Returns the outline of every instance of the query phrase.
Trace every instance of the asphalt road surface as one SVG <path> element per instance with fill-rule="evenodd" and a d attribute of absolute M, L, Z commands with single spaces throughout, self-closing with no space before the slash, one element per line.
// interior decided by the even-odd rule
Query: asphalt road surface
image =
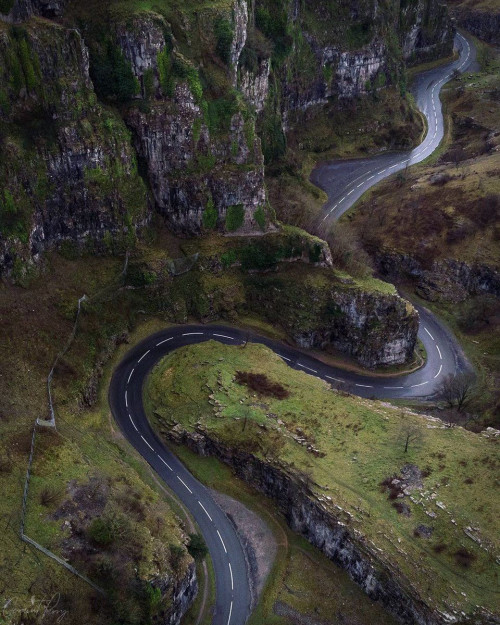
<path fill-rule="evenodd" d="M 442 87 L 451 77 L 455 70 L 463 73 L 475 65 L 476 52 L 473 43 L 457 32 L 454 45 L 459 52 L 459 58 L 452 63 L 418 74 L 412 86 L 412 91 L 419 109 L 426 117 L 428 130 L 424 140 L 419 146 L 408 152 L 387 153 L 364 159 L 330 161 L 318 164 L 311 174 L 311 181 L 327 193 L 328 199 L 323 208 L 323 212 L 316 225 L 316 229 L 319 233 L 327 231 L 328 227 L 350 208 L 367 190 L 385 178 L 425 159 L 437 148 L 443 137 L 444 131 L 443 117 L 439 94 Z"/>
<path fill-rule="evenodd" d="M 205 539 L 214 565 L 216 584 L 216 602 L 212 625 L 243 625 L 249 616 L 252 600 L 243 547 L 231 522 L 213 500 L 208 490 L 190 474 L 180 461 L 163 445 L 150 426 L 143 407 L 143 383 L 150 370 L 161 357 L 180 346 L 213 339 L 232 345 L 241 344 L 247 337 L 247 333 L 236 329 L 222 326 L 205 325 L 173 328 L 154 334 L 132 349 L 115 370 L 110 386 L 109 399 L 113 415 L 125 436 L 189 510 L 196 521 Z M 327 222 L 337 219 L 369 188 L 385 177 L 424 159 L 437 147 L 443 135 L 443 121 L 438 91 L 456 69 L 464 72 L 474 60 L 474 48 L 462 35 L 457 34 L 456 44 L 460 51 L 460 58 L 453 63 L 421 74 L 415 84 L 416 101 L 427 118 L 429 130 L 423 143 L 409 153 L 387 154 L 372 158 L 322 164 L 313 172 L 312 180 L 330 195 L 322 219 Z M 363 397 L 394 398 L 432 397 L 444 375 L 467 369 L 467 364 L 456 342 L 446 329 L 425 309 L 419 308 L 420 320 L 419 336 L 426 348 L 428 357 L 425 366 L 411 374 L 387 378 L 353 373 L 329 366 L 301 351 L 263 337 L 251 336 L 250 340 L 268 345 L 289 365 Z"/>

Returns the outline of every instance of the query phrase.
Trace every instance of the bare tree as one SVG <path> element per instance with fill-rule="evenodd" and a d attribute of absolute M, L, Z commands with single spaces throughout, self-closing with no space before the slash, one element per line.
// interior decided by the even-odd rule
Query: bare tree
<path fill-rule="evenodd" d="M 401 423 L 398 435 L 398 442 L 402 443 L 404 447 L 404 453 L 407 453 L 410 447 L 415 447 L 421 444 L 424 438 L 424 434 L 423 427 L 418 424 L 413 420 L 409 420 L 409 415 L 403 412 L 400 415 Z"/>
<path fill-rule="evenodd" d="M 450 408 L 456 408 L 459 413 L 469 404 L 473 396 L 475 378 L 473 374 L 469 372 L 462 372 L 455 375 L 450 374 L 444 377 L 438 388 L 438 393 Z"/>

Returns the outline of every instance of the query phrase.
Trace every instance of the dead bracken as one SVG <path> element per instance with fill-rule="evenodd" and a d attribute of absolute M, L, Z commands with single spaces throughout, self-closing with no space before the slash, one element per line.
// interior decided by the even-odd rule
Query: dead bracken
<path fill-rule="evenodd" d="M 247 386 L 251 390 L 256 392 L 261 395 L 281 400 L 289 397 L 290 393 L 285 387 L 278 383 L 273 382 L 264 374 L 257 374 L 250 372 L 237 371 L 236 373 L 235 380 L 238 384 Z"/>

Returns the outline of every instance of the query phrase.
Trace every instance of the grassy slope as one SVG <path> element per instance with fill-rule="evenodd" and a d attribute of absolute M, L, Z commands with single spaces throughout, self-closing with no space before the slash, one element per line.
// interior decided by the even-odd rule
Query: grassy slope
<path fill-rule="evenodd" d="M 263 347 L 232 348 L 211 342 L 179 350 L 166 358 L 155 371 L 147 386 L 157 426 L 163 429 L 175 421 L 192 430 L 198 421 L 214 436 L 228 444 L 249 449 L 258 455 L 277 458 L 310 475 L 316 484 L 317 495 L 328 495 L 345 511 L 339 515 L 382 550 L 383 557 L 393 562 L 430 604 L 443 609 L 450 605 L 470 613 L 475 605 L 497 608 L 498 597 L 490 591 L 496 584 L 494 554 L 498 547 L 498 510 L 490 496 L 499 459 L 497 441 L 456 429 L 436 427 L 436 423 L 377 402 L 371 402 L 332 392 L 326 384 L 303 373 L 291 370 L 276 356 Z M 398 514 L 379 487 L 381 480 L 398 472 L 406 462 L 412 462 L 431 473 L 425 480 L 423 492 L 416 494 L 418 505 L 405 498 L 411 509 L 410 519 Z M 266 372 L 271 379 L 283 383 L 292 393 L 283 401 L 249 395 L 248 390 L 232 381 L 236 370 Z M 423 440 L 404 453 L 401 436 L 407 422 L 418 428 Z M 298 428 L 326 456 L 317 459 L 290 437 Z M 454 553 L 462 546 L 475 555 L 471 568 L 463 568 L 455 562 Z M 490 552 L 481 549 L 462 532 L 466 526 L 477 527 Z M 434 526 L 434 534 L 429 541 L 413 537 L 413 530 L 420 523 Z M 445 550 L 437 555 L 432 548 L 444 544 Z M 248 422 L 243 432 L 241 417 L 247 417 Z M 431 520 L 425 511 L 433 512 L 438 516 Z M 436 507 L 436 501 L 442 502 L 447 509 Z M 213 404 L 220 401 L 220 412 Z"/>
<path fill-rule="evenodd" d="M 144 465 L 123 441 L 113 426 L 107 402 L 107 386 L 112 366 L 128 348 L 127 343 L 111 348 L 109 339 L 123 334 L 132 343 L 165 325 L 169 313 L 145 323 L 140 312 L 157 310 L 157 285 L 131 289 L 102 288 L 109 284 L 118 284 L 123 258 L 79 256 L 68 246 L 67 259 L 57 254 L 48 254 L 41 274 L 30 276 L 24 288 L 2 284 L 0 288 L 0 313 L 2 324 L 0 343 L 2 374 L 0 378 L 0 447 L 2 458 L 0 478 L 3 492 L 0 515 L 7 528 L 1 538 L 0 596 L 6 599 L 16 596 L 12 609 L 25 605 L 31 594 L 38 599 L 49 598 L 57 589 L 63 595 L 69 623 L 83 613 L 90 623 L 105 622 L 105 615 L 90 614 L 90 594 L 88 588 L 62 569 L 24 548 L 17 536 L 23 484 L 28 455 L 31 430 L 36 417 L 46 417 L 46 377 L 56 353 L 64 344 L 71 331 L 78 296 L 103 293 L 96 303 L 85 307 L 75 342 L 57 369 L 54 381 L 59 438 L 41 444 L 36 454 L 35 469 L 28 509 L 27 533 L 59 553 L 68 528 L 62 529 L 63 520 L 51 521 L 48 517 L 64 499 L 67 484 L 71 479 L 85 485 L 92 476 L 110 483 L 110 498 L 115 506 L 121 503 L 125 482 L 145 507 L 149 519 L 159 510 L 165 521 L 164 529 L 172 535 L 165 543 L 181 540 L 172 512 L 159 496 L 160 492 Z M 155 239 L 140 245 L 132 255 L 129 267 L 146 267 L 148 271 L 160 272 L 169 258 L 182 256 L 182 248 L 199 247 L 205 259 L 218 257 L 234 245 L 246 244 L 243 240 L 214 237 L 189 242 L 176 239 L 162 229 Z M 213 275 L 208 271 L 201 272 L 207 293 L 216 294 L 223 290 L 233 308 L 238 302 L 238 284 L 242 279 L 239 270 L 232 269 Z M 190 301 L 192 272 L 165 284 L 161 293 L 172 303 L 182 305 L 187 317 L 200 315 L 200 310 Z M 90 408 L 82 404 L 82 394 L 87 391 L 95 364 L 106 354 L 115 354 L 104 370 L 94 405 Z M 40 504 L 41 492 L 47 489 L 57 494 L 48 508 Z M 252 318 L 247 321 L 258 330 L 263 326 L 262 318 Z M 141 561 L 142 570 L 147 570 L 152 561 L 147 553 Z M 314 276 L 316 270 L 310 268 L 305 270 Z M 385 283 L 374 286 L 386 290 Z M 217 313 L 227 316 L 221 308 Z"/>
<path fill-rule="evenodd" d="M 2 490 L 0 513 L 5 530 L 1 539 L 0 591 L 3 605 L 9 598 L 14 601 L 4 615 L 13 618 L 19 608 L 29 605 L 31 596 L 38 600 L 48 600 L 57 592 L 61 593 L 60 609 L 67 611 L 65 622 L 107 623 L 111 617 L 107 606 L 91 605 L 92 590 L 64 569 L 43 556 L 25 547 L 18 537 L 22 493 L 32 427 L 36 417 L 46 417 L 45 383 L 53 358 L 69 336 L 76 298 L 83 293 L 92 294 L 121 270 L 121 260 L 88 259 L 84 262 L 68 261 L 52 255 L 49 259 L 50 275 L 33 282 L 30 289 L 1 286 L 0 296 L 3 331 L 0 342 L 2 363 L 0 416 L 2 470 L 1 474 Z M 168 561 L 169 545 L 182 545 L 184 539 L 178 520 L 153 483 L 144 465 L 111 427 L 106 388 L 102 389 L 94 408 L 80 409 L 82 388 L 96 357 L 105 346 L 110 335 L 127 329 L 126 302 L 122 301 L 122 313 L 113 312 L 115 298 L 107 305 L 102 303 L 96 310 L 85 313 L 74 345 L 54 375 L 58 433 L 42 432 L 36 449 L 25 533 L 57 553 L 63 553 L 62 539 L 69 535 L 68 526 L 63 526 L 64 517 L 58 521 L 49 517 L 69 495 L 69 484 L 84 486 L 93 478 L 109 488 L 106 513 L 127 514 L 123 536 L 109 549 L 97 550 L 114 562 L 121 557 L 121 582 L 125 591 L 129 577 L 129 558 L 136 562 L 139 573 L 147 578 L 157 570 L 172 573 Z M 140 601 L 130 598 L 122 597 L 124 623 L 144 619 L 139 610 Z M 72 561 L 82 570 L 95 578 L 96 572 L 92 555 L 81 557 L 76 552 Z M 45 489 L 55 496 L 49 505 L 41 505 L 41 494 Z M 166 546 L 163 557 L 158 557 L 157 548 L 162 549 L 160 543 Z M 156 523 L 157 516 L 162 518 L 161 526 Z M 135 499 L 132 511 L 130 497 Z"/>
<path fill-rule="evenodd" d="M 193 474 L 207 485 L 238 499 L 263 518 L 273 532 L 278 548 L 276 558 L 259 602 L 250 618 L 249 625 L 288 625 L 291 621 L 276 614 L 274 610 L 275 601 L 283 601 L 303 614 L 327 621 L 334 615 L 341 621 L 342 617 L 348 622 L 359 623 L 371 622 L 375 625 L 393 625 L 394 621 L 380 606 L 361 593 L 345 572 L 337 567 L 307 542 L 289 529 L 284 518 L 272 502 L 235 477 L 229 468 L 214 458 L 201 457 L 183 447 L 174 447 L 175 451 Z"/>

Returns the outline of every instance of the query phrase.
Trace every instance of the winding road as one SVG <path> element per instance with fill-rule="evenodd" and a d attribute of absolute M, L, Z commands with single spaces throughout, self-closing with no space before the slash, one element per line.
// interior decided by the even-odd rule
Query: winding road
<path fill-rule="evenodd" d="M 442 86 L 450 79 L 455 71 L 464 72 L 475 64 L 476 52 L 473 43 L 457 32 L 454 45 L 459 52 L 459 58 L 455 61 L 440 67 L 423 72 L 416 76 L 412 86 L 412 92 L 418 107 L 426 118 L 428 130 L 423 142 L 411 151 L 406 152 L 386 153 L 369 158 L 331 161 L 318 164 L 311 174 L 311 181 L 327 193 L 328 199 L 324 206 L 322 215 L 318 221 L 317 230 L 322 233 L 336 220 L 342 216 L 367 190 L 385 178 L 425 159 L 439 146 L 444 134 L 444 122 L 439 94 Z"/>
<path fill-rule="evenodd" d="M 211 497 L 210 491 L 194 478 L 174 454 L 165 447 L 148 422 L 143 405 L 143 384 L 150 370 L 160 358 L 179 347 L 212 339 L 233 345 L 241 344 L 249 337 L 246 331 L 219 325 L 205 325 L 170 328 L 150 336 L 128 352 L 113 374 L 109 392 L 110 406 L 115 419 L 124 435 L 189 510 L 202 532 L 213 562 L 216 584 L 216 601 L 212 625 L 243 625 L 250 614 L 252 599 L 244 550 L 233 525 Z M 337 219 L 369 188 L 385 177 L 425 158 L 437 147 L 443 135 L 443 120 L 438 91 L 456 69 L 464 72 L 473 60 L 475 51 L 463 36 L 457 34 L 457 46 L 460 50 L 460 58 L 453 63 L 421 74 L 417 79 L 415 90 L 418 105 L 427 117 L 429 130 L 423 144 L 409 153 L 389 154 L 361 160 L 323 164 L 313 172 L 312 180 L 329 193 L 329 200 L 325 206 L 324 221 Z M 297 349 L 261 336 L 251 335 L 249 340 L 267 345 L 291 367 L 321 378 L 333 385 L 339 385 L 362 397 L 395 398 L 431 397 L 443 376 L 467 368 L 467 364 L 455 340 L 443 326 L 425 309 L 417 307 L 420 315 L 420 336 L 428 355 L 425 366 L 411 374 L 392 377 L 361 375 L 332 367 Z"/>

